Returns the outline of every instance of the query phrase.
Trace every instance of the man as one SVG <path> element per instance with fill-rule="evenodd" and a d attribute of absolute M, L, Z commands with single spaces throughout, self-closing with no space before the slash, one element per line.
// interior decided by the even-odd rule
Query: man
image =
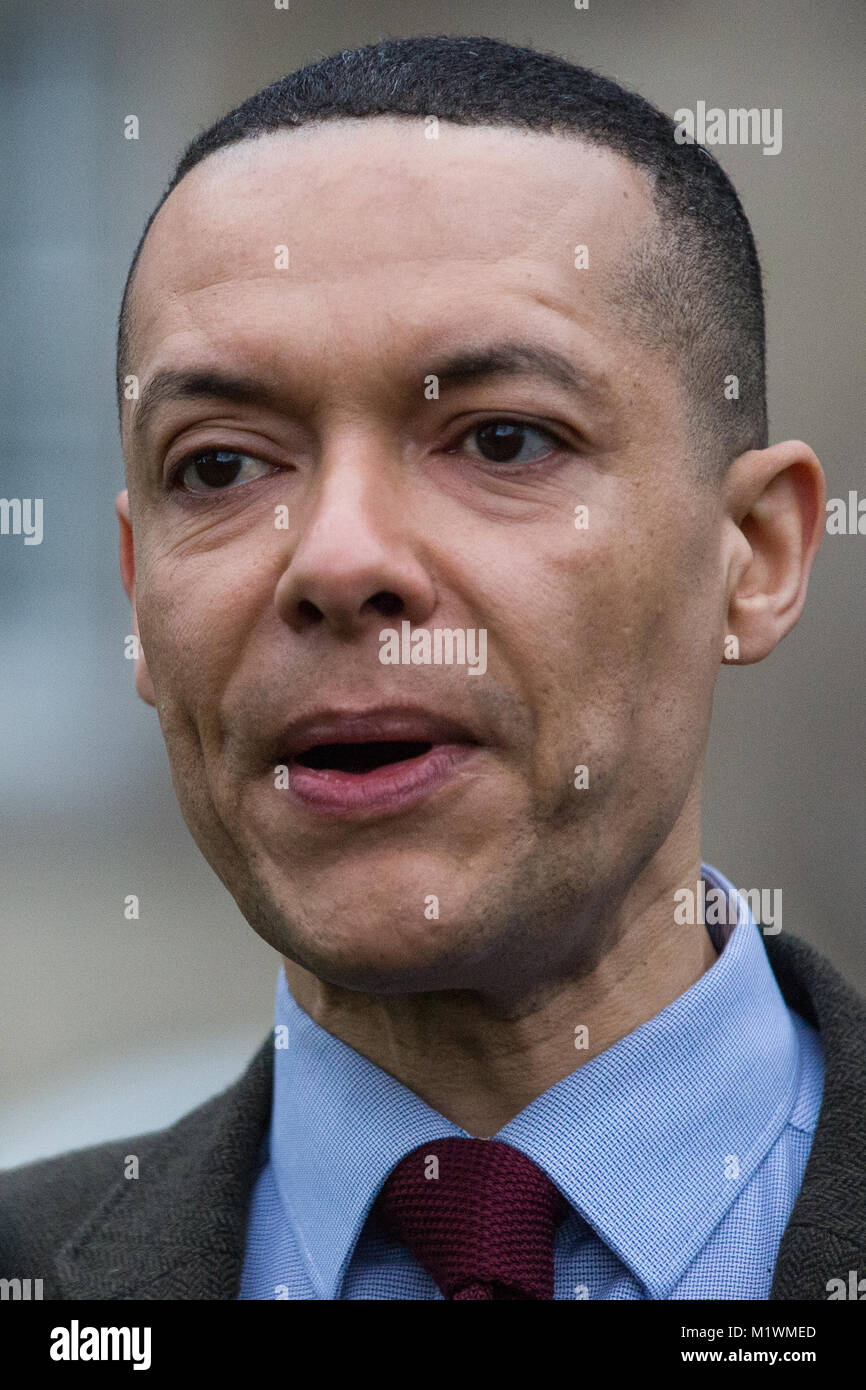
<path fill-rule="evenodd" d="M 121 569 L 141 640 L 136 689 L 159 715 L 182 811 L 197 843 L 254 928 L 281 956 L 275 1030 L 239 1082 L 166 1131 L 31 1165 L 2 1179 L 4 1274 L 41 1277 L 57 1299 L 540 1299 L 821 1298 L 864 1259 L 863 1005 L 813 949 L 753 920 L 747 901 L 700 855 L 700 781 L 718 665 L 764 659 L 797 622 L 824 524 L 824 475 L 807 444 L 767 442 L 761 277 L 752 236 L 734 189 L 705 149 L 675 140 L 673 121 L 618 85 L 555 58 L 482 38 L 418 38 L 342 53 L 287 77 L 225 117 L 189 146 L 137 249 L 121 310 L 117 380 L 128 488 L 118 499 Z"/>

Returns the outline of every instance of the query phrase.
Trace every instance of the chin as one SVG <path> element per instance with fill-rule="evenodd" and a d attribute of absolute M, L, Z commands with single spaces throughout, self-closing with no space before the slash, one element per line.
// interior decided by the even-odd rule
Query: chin
<path fill-rule="evenodd" d="M 374 898 L 370 886 L 344 887 L 339 896 L 272 892 L 259 898 L 254 912 L 244 912 L 256 932 L 280 952 L 326 982 L 361 991 L 395 993 L 460 987 L 467 964 L 480 953 L 479 943 L 485 934 L 483 925 L 448 898 L 447 906 L 440 901 L 438 918 L 435 903 L 427 902 L 414 883 L 399 891 L 383 892 L 381 882 Z"/>

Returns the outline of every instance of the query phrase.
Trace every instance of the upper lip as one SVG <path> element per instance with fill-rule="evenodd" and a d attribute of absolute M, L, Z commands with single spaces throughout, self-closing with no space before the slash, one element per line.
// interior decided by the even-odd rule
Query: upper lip
<path fill-rule="evenodd" d="M 283 756 L 295 757 L 317 745 L 326 744 L 381 742 L 478 743 L 479 739 L 467 725 L 433 712 L 409 707 L 379 707 L 362 710 L 321 710 L 288 724 L 278 742 Z"/>

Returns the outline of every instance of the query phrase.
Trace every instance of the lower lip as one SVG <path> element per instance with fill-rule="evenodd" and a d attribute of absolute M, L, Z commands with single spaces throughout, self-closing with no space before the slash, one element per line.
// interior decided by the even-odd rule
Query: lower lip
<path fill-rule="evenodd" d="M 366 773 L 353 773 L 337 770 L 316 770 L 295 763 L 289 764 L 289 791 L 291 798 L 311 813 L 331 817 L 392 814 L 414 805 L 450 780 L 479 750 L 475 744 L 434 745 L 427 753 L 413 759 L 386 765 Z"/>

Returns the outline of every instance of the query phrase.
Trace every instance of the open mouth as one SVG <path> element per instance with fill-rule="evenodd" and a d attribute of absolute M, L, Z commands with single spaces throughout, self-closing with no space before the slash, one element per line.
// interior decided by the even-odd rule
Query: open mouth
<path fill-rule="evenodd" d="M 412 741 L 372 741 L 348 743 L 326 743 L 318 744 L 299 754 L 293 761 L 300 766 L 319 771 L 333 771 L 346 774 L 363 775 L 393 764 L 410 762 L 430 752 L 433 746 L 432 742 Z"/>
<path fill-rule="evenodd" d="M 287 793 L 288 806 L 315 815 L 367 819 L 403 813 L 450 783 L 458 789 L 469 785 L 473 768 L 478 766 L 485 750 L 473 730 L 449 717 L 422 710 L 394 706 L 364 711 L 325 710 L 289 725 L 277 738 L 265 765 L 271 782 L 273 763 L 288 764 L 288 783 L 273 782 L 274 790 Z"/>

